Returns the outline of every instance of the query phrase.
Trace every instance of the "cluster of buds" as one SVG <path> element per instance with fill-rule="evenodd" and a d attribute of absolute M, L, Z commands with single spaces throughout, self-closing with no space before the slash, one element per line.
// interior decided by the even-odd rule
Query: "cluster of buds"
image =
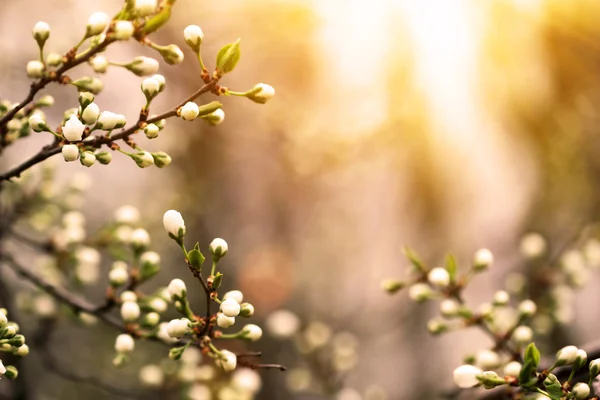
<path fill-rule="evenodd" d="M 18 356 L 25 356 L 29 354 L 29 348 L 25 343 L 25 337 L 19 333 L 19 326 L 14 322 L 8 320 L 6 309 L 0 307 L 0 352 L 8 353 Z M 4 376 L 10 379 L 15 379 L 18 375 L 18 371 L 15 366 L 9 365 L 5 366 L 0 358 L 0 378 Z"/>
<path fill-rule="evenodd" d="M 523 362 L 513 361 L 505 366 L 500 372 L 493 369 L 483 369 L 470 364 L 464 364 L 455 369 L 453 375 L 456 385 L 462 388 L 468 388 L 476 386 L 482 386 L 489 389 L 501 386 L 509 386 L 542 398 L 557 400 L 568 398 L 573 399 L 597 399 L 592 384 L 600 373 L 600 359 L 595 359 L 587 363 L 587 352 L 574 346 L 567 346 L 559 350 L 556 354 L 554 363 L 548 368 L 540 370 L 541 355 L 535 344 L 531 343 L 525 350 L 522 358 Z M 586 366 L 588 370 L 584 372 L 588 378 L 586 382 L 575 381 L 576 374 Z M 554 374 L 559 367 L 566 378 L 561 381 L 558 374 Z"/>

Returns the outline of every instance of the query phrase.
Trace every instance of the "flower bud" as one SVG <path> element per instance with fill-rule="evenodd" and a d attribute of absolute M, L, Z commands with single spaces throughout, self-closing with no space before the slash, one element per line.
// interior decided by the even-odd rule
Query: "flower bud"
<path fill-rule="evenodd" d="M 154 297 L 149 303 L 149 305 L 154 311 L 158 313 L 162 313 L 166 311 L 168 307 L 167 302 L 161 298 L 159 297 Z"/>
<path fill-rule="evenodd" d="M 460 306 L 456 300 L 452 299 L 445 299 L 441 301 L 440 306 L 440 313 L 445 317 L 452 317 L 457 316 L 460 309 Z"/>
<path fill-rule="evenodd" d="M 172 299 L 177 301 L 179 297 L 180 298 L 184 297 L 187 291 L 187 289 L 185 283 L 180 279 L 173 279 L 169 284 L 167 288 L 169 292 Z"/>
<path fill-rule="evenodd" d="M 235 317 L 229 317 L 223 314 L 224 313 L 219 313 L 217 317 L 217 325 L 222 328 L 228 328 L 234 324 L 235 322 Z"/>
<path fill-rule="evenodd" d="M 22 334 L 18 334 L 8 341 L 8 344 L 15 347 L 19 347 L 23 346 L 25 342 L 25 338 Z"/>
<path fill-rule="evenodd" d="M 537 233 L 529 233 L 523 237 L 521 241 L 520 246 L 521 253 L 525 256 L 529 258 L 536 258 L 544 254 L 547 246 L 544 237 Z"/>
<path fill-rule="evenodd" d="M 221 356 L 222 357 L 217 360 L 218 365 L 225 371 L 228 372 L 234 371 L 237 365 L 237 356 L 233 353 L 227 350 L 221 350 Z"/>
<path fill-rule="evenodd" d="M 64 125 L 62 131 L 63 135 L 67 140 L 72 142 L 81 140 L 85 129 L 85 125 L 73 114 L 69 119 Z"/>
<path fill-rule="evenodd" d="M 136 207 L 129 205 L 125 205 L 117 209 L 115 213 L 115 221 L 121 224 L 135 224 L 139 221 L 140 217 L 139 211 Z"/>
<path fill-rule="evenodd" d="M 490 350 L 481 350 L 475 355 L 476 365 L 486 370 L 493 369 L 499 366 L 500 360 L 498 353 Z"/>
<path fill-rule="evenodd" d="M 162 152 L 151 153 L 152 156 L 154 160 L 154 164 L 159 168 L 163 168 L 169 165 L 171 165 L 170 164 L 172 160 L 170 156 L 166 153 L 161 151 Z"/>
<path fill-rule="evenodd" d="M 496 306 L 503 306 L 507 305 L 510 299 L 510 296 L 508 292 L 502 290 L 495 292 L 495 293 L 493 297 L 493 304 Z"/>
<path fill-rule="evenodd" d="M 46 56 L 46 64 L 53 67 L 59 66 L 62 62 L 63 56 L 58 53 L 52 52 Z"/>
<path fill-rule="evenodd" d="M 151 327 L 156 326 L 160 321 L 160 315 L 156 312 L 148 312 L 144 317 L 142 323 L 144 326 Z"/>
<path fill-rule="evenodd" d="M 85 107 L 85 108 L 81 116 L 82 119 L 85 124 L 90 125 L 94 124 L 97 120 L 99 116 L 100 112 L 99 107 L 96 103 L 92 103 Z"/>
<path fill-rule="evenodd" d="M 141 85 L 142 92 L 143 92 L 145 96 L 147 101 L 149 101 L 155 97 L 159 92 L 160 90 L 160 86 L 159 82 L 155 79 L 151 77 L 152 78 L 148 78 L 144 79 Z"/>
<path fill-rule="evenodd" d="M 175 210 L 168 210 L 163 217 L 163 225 L 165 229 L 172 237 L 177 238 L 181 238 L 185 235 L 186 231 L 185 223 L 180 213 Z"/>
<path fill-rule="evenodd" d="M 94 94 L 89 92 L 79 92 L 78 101 L 82 109 L 86 108 L 89 105 L 94 101 Z M 69 117 L 71 116 L 70 114 Z"/>
<path fill-rule="evenodd" d="M 600 359 L 594 359 L 589 363 L 590 379 L 595 379 L 600 373 Z"/>
<path fill-rule="evenodd" d="M 102 33 L 105 29 L 110 21 L 110 17 L 106 13 L 100 12 L 94 12 L 89 18 L 87 22 L 86 31 L 86 37 L 94 36 Z"/>
<path fill-rule="evenodd" d="M 129 277 L 128 271 L 125 269 L 119 268 L 115 268 L 117 269 L 112 269 L 109 273 L 109 280 L 110 284 L 114 287 L 119 287 L 123 285 L 128 281 Z"/>
<path fill-rule="evenodd" d="M 557 352 L 556 357 L 555 366 L 569 365 L 574 363 L 577 357 L 577 351 L 578 351 L 577 347 L 570 345 L 563 348 Z"/>
<path fill-rule="evenodd" d="M 261 104 L 265 104 L 269 100 L 274 97 L 275 93 L 275 89 L 271 86 L 263 83 L 258 83 L 260 84 L 255 85 L 253 89 L 249 91 L 246 97 L 251 100 L 257 103 Z"/>
<path fill-rule="evenodd" d="M 226 241 L 220 238 L 216 238 L 210 243 L 209 248 L 213 256 L 213 259 L 218 260 L 224 256 L 225 256 L 228 250 L 228 246 Z M 241 296 L 241 291 L 240 294 Z"/>
<path fill-rule="evenodd" d="M 101 92 L 103 88 L 103 82 L 98 78 L 94 77 L 92 78 L 88 77 L 84 77 L 71 82 L 72 85 L 76 86 L 79 91 L 83 91 L 90 92 L 94 94 L 97 94 Z"/>
<path fill-rule="evenodd" d="M 524 300 L 520 304 L 519 303 L 518 310 L 521 316 L 525 317 L 529 317 L 533 316 L 536 312 L 537 311 L 537 307 L 535 303 L 531 300 Z"/>
<path fill-rule="evenodd" d="M 220 308 L 223 313 L 224 314 L 229 317 L 235 317 L 239 315 L 241 308 L 239 303 L 233 299 L 226 299 L 221 303 Z"/>
<path fill-rule="evenodd" d="M 167 326 L 167 332 L 170 337 L 175 338 L 180 338 L 186 335 L 190 330 L 190 325 L 189 327 L 190 321 L 186 318 L 182 318 L 178 319 L 174 319 L 169 322 Z"/>
<path fill-rule="evenodd" d="M 115 343 L 115 350 L 119 353 L 123 354 L 132 352 L 135 346 L 134 340 L 132 336 L 128 334 L 121 334 L 117 336 Z"/>
<path fill-rule="evenodd" d="M 494 259 L 493 255 L 491 251 L 487 249 L 480 249 L 475 253 L 473 261 L 473 269 L 478 272 L 485 270 L 492 264 Z"/>
<path fill-rule="evenodd" d="M 518 344 L 523 345 L 530 343 L 531 343 L 533 336 L 533 331 L 530 327 L 526 326 L 518 326 L 514 331 L 512 335 L 513 340 Z"/>
<path fill-rule="evenodd" d="M 393 294 L 399 291 L 405 287 L 406 287 L 406 283 L 393 278 L 386 278 L 388 279 L 384 279 L 381 283 L 381 288 L 389 294 Z"/>
<path fill-rule="evenodd" d="M 196 53 L 198 53 L 204 38 L 204 35 L 202 30 L 199 26 L 195 25 L 188 25 L 184 30 L 184 39 L 187 45 Z"/>
<path fill-rule="evenodd" d="M 5 371 L 4 374 L 7 378 L 13 380 L 17 378 L 18 376 L 18 371 L 16 367 L 11 365 L 12 366 L 7 366 Z"/>
<path fill-rule="evenodd" d="M 575 399 L 587 399 L 590 394 L 590 388 L 587 383 L 580 382 L 578 383 L 577 383 L 573 386 L 572 393 L 575 397 Z"/>
<path fill-rule="evenodd" d="M 131 238 L 131 243 L 134 249 L 138 250 L 142 250 L 146 248 L 150 245 L 150 238 L 149 234 L 146 230 L 142 228 L 138 228 L 133 231 Z"/>
<path fill-rule="evenodd" d="M 437 335 L 443 333 L 447 331 L 448 327 L 445 322 L 437 318 L 435 318 L 428 321 L 427 326 L 428 332 L 433 335 Z"/>
<path fill-rule="evenodd" d="M 472 365 L 462 365 L 455 369 L 453 373 L 453 378 L 456 385 L 461 388 L 469 388 L 475 386 L 479 384 L 477 377 L 478 375 L 482 374 L 482 370 Z"/>
<path fill-rule="evenodd" d="M 33 37 L 36 41 L 40 47 L 43 47 L 50 34 L 50 27 L 46 22 L 40 21 L 35 24 L 35 25 L 32 32 Z"/>
<path fill-rule="evenodd" d="M 152 124 L 148 124 L 144 129 L 144 132 L 147 138 L 152 139 L 158 137 L 158 136 L 160 129 L 155 124 L 151 123 Z"/>
<path fill-rule="evenodd" d="M 165 379 L 163 369 L 157 365 L 146 365 L 139 370 L 139 376 L 141 383 L 145 386 L 153 388 L 157 388 L 161 387 Z"/>
<path fill-rule="evenodd" d="M 37 113 L 31 115 L 28 121 L 30 127 L 34 132 L 38 132 L 47 131 L 49 130 L 47 123 L 43 117 L 43 116 Z"/>
<path fill-rule="evenodd" d="M 503 372 L 505 376 L 509 376 L 518 377 L 522 368 L 522 365 L 517 361 L 511 361 L 504 366 Z"/>
<path fill-rule="evenodd" d="M 188 121 L 194 120 L 198 115 L 199 113 L 199 108 L 197 104 L 193 102 L 187 102 L 186 104 L 179 109 L 178 109 L 180 117 L 185 120 Z"/>
<path fill-rule="evenodd" d="M 97 151 L 95 154 L 96 158 L 101 164 L 105 165 L 109 164 L 112 160 L 112 153 L 110 153 L 106 151 Z"/>
<path fill-rule="evenodd" d="M 170 65 L 174 65 L 181 64 L 184 59 L 184 54 L 178 46 L 174 44 L 167 45 L 169 46 L 162 47 L 158 50 L 161 55 L 166 63 Z"/>
<path fill-rule="evenodd" d="M 0 313 L 0 328 L 3 328 L 8 322 L 8 320 L 5 314 L 4 313 Z"/>
<path fill-rule="evenodd" d="M 118 121 L 117 120 L 117 114 L 113 113 L 109 111 L 103 111 L 99 116 L 97 122 L 96 127 L 103 130 L 107 130 L 107 131 L 115 128 Z"/>
<path fill-rule="evenodd" d="M 143 279 L 148 279 L 155 275 L 159 272 L 160 268 L 160 255 L 153 251 L 147 251 L 142 254 L 140 258 L 140 262 L 141 266 L 140 271 L 140 277 Z M 170 295 L 168 299 L 170 301 Z"/>
<path fill-rule="evenodd" d="M 127 121 L 126 120 L 125 116 L 122 114 L 116 114 L 116 123 L 115 128 L 121 128 L 125 126 Z"/>
<path fill-rule="evenodd" d="M 132 291 L 128 290 L 121 293 L 120 299 L 123 303 L 128 302 L 136 302 L 137 300 L 137 295 Z"/>
<path fill-rule="evenodd" d="M 77 145 L 71 144 L 67 144 L 62 147 L 61 151 L 65 161 L 69 162 L 77 160 L 79 157 L 79 149 Z"/>
<path fill-rule="evenodd" d="M 223 297 L 223 300 L 229 299 L 230 298 L 241 304 L 243 300 L 243 294 L 241 291 L 237 290 L 233 290 L 225 293 Z"/>
<path fill-rule="evenodd" d="M 249 317 L 253 315 L 255 310 L 253 305 L 250 303 L 246 303 L 248 302 L 244 303 L 241 303 L 240 307 L 241 305 L 240 313 L 239 315 L 243 317 Z"/>
<path fill-rule="evenodd" d="M 139 76 L 145 76 L 155 74 L 158 70 L 159 66 L 158 61 L 152 58 L 143 56 L 139 56 L 134 58 L 132 62 L 126 65 L 125 64 L 125 68 Z"/>
<path fill-rule="evenodd" d="M 159 92 L 162 92 L 166 84 L 166 81 L 164 76 L 160 74 L 156 74 L 151 77 L 159 83 Z"/>
<path fill-rule="evenodd" d="M 97 55 L 88 61 L 93 70 L 97 73 L 104 73 L 107 71 L 109 64 L 108 60 L 105 56 L 101 55 Z"/>
<path fill-rule="evenodd" d="M 417 283 L 409 287 L 409 297 L 413 300 L 418 302 L 422 302 L 431 298 L 432 293 L 431 288 L 428 284 L 422 283 Z"/>
<path fill-rule="evenodd" d="M 450 281 L 450 276 L 447 270 L 443 268 L 437 267 L 439 268 L 434 268 L 429 272 L 428 277 L 428 281 L 433 285 L 438 287 L 443 288 L 449 285 Z"/>
<path fill-rule="evenodd" d="M 27 356 L 29 353 L 29 346 L 25 344 L 24 344 L 19 347 L 18 348 L 15 354 L 22 357 Z"/>
<path fill-rule="evenodd" d="M 254 324 L 248 324 L 244 326 L 243 330 L 244 334 L 244 338 L 245 338 L 251 341 L 257 341 L 261 338 L 263 333 L 261 328 L 258 326 Z"/>
<path fill-rule="evenodd" d="M 144 17 L 155 13 L 157 8 L 157 0 L 135 0 L 134 5 L 134 9 L 137 16 Z"/>
<path fill-rule="evenodd" d="M 220 124 L 224 121 L 225 115 L 224 111 L 220 108 L 216 110 L 206 115 L 205 115 L 201 117 L 211 125 L 215 126 Z"/>
<path fill-rule="evenodd" d="M 95 163 L 96 159 L 95 155 L 91 152 L 89 151 L 85 151 L 81 153 L 80 160 L 81 164 L 87 167 L 90 167 Z"/>
<path fill-rule="evenodd" d="M 122 304 L 120 312 L 121 312 L 121 316 L 124 322 L 132 322 L 138 319 L 141 313 L 140 308 L 137 302 L 133 301 L 127 301 Z M 124 271 L 120 269 L 117 269 L 110 272 L 117 271 Z"/>
<path fill-rule="evenodd" d="M 132 37 L 134 32 L 134 26 L 130 21 L 120 20 L 115 23 L 114 29 L 114 37 L 118 40 L 127 40 Z"/>
<path fill-rule="evenodd" d="M 35 60 L 33 60 L 28 62 L 26 69 L 28 77 L 36 79 L 42 77 L 44 73 L 45 67 L 43 63 L 39 61 Z"/>
<path fill-rule="evenodd" d="M 140 168 L 145 168 L 150 166 L 154 164 L 154 159 L 152 156 L 152 154 L 146 151 L 141 151 L 134 154 L 133 153 L 132 158 Z"/>

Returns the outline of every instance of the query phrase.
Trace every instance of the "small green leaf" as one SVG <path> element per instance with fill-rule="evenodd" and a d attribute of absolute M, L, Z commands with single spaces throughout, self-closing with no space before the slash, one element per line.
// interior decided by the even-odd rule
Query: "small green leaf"
<path fill-rule="evenodd" d="M 445 267 L 449 274 L 451 283 L 452 281 L 453 283 L 456 279 L 458 268 L 457 264 L 456 259 L 453 254 L 447 254 L 446 257 Z"/>
<path fill-rule="evenodd" d="M 222 282 L 223 275 L 221 272 L 217 272 L 217 273 L 214 277 L 213 284 L 212 282 L 212 287 L 213 289 L 217 289 L 221 286 Z"/>
<path fill-rule="evenodd" d="M 403 251 L 405 255 L 412 264 L 420 271 L 425 271 L 425 269 L 424 265 L 422 261 L 416 252 L 410 248 L 406 246 L 407 247 L 404 247 Z"/>
<path fill-rule="evenodd" d="M 550 373 L 547 378 L 543 382 L 546 389 L 552 400 L 560 400 L 564 395 L 560 382 L 556 376 Z"/>
<path fill-rule="evenodd" d="M 530 343 L 527 347 L 525 351 L 524 358 L 525 363 L 530 362 L 536 370 L 538 366 L 540 361 L 540 353 L 534 343 Z"/>
<path fill-rule="evenodd" d="M 531 361 L 526 361 L 521 370 L 519 376 L 519 385 L 525 388 L 531 385 L 531 384 L 535 384 L 536 380 L 531 381 L 537 368 L 533 365 L 533 361 L 529 360 Z"/>
<path fill-rule="evenodd" d="M 240 46 L 241 39 L 238 39 L 234 42 L 226 45 L 221 48 L 217 55 L 217 60 L 216 65 L 217 73 L 222 74 L 228 73 L 234 70 L 239 60 L 241 55 L 241 51 Z"/>
<path fill-rule="evenodd" d="M 194 248 L 188 252 L 188 260 L 191 267 L 196 270 L 200 270 L 205 259 L 203 255 L 198 249 Z"/>
<path fill-rule="evenodd" d="M 167 3 L 161 11 L 157 14 L 148 19 L 145 24 L 143 29 L 143 33 L 147 35 L 156 31 L 167 23 L 171 16 L 171 5 Z"/>

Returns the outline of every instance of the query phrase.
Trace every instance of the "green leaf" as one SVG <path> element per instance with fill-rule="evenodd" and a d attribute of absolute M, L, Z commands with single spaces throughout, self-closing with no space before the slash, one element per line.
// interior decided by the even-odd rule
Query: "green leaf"
<path fill-rule="evenodd" d="M 234 42 L 226 45 L 221 48 L 217 55 L 217 60 L 216 65 L 217 73 L 222 74 L 228 73 L 234 70 L 239 60 L 241 55 L 241 51 L 240 46 L 241 39 L 238 39 Z"/>
<path fill-rule="evenodd" d="M 457 262 L 455 256 L 451 254 L 447 254 L 446 256 L 445 267 L 449 273 L 451 283 L 452 281 L 453 283 L 456 279 L 458 269 Z"/>
<path fill-rule="evenodd" d="M 205 259 L 205 258 L 201 252 L 196 248 L 190 250 L 187 255 L 189 263 L 194 270 L 200 270 Z"/>
<path fill-rule="evenodd" d="M 535 384 L 536 380 L 534 380 L 531 382 L 535 372 L 536 368 L 531 360 L 530 361 L 526 361 L 521 370 L 519 376 L 519 385 L 525 388 L 534 384 Z"/>
<path fill-rule="evenodd" d="M 524 358 L 525 363 L 530 362 L 536 370 L 540 362 L 540 353 L 534 343 L 530 343 L 527 347 L 525 351 Z"/>
<path fill-rule="evenodd" d="M 221 286 L 222 282 L 223 275 L 221 272 L 217 272 L 217 273 L 214 277 L 213 284 L 212 282 L 212 287 L 213 289 L 217 289 Z"/>
<path fill-rule="evenodd" d="M 143 29 L 143 33 L 147 35 L 156 31 L 167 23 L 171 16 L 171 5 L 167 3 L 161 11 L 157 14 L 148 19 L 145 24 Z"/>
<path fill-rule="evenodd" d="M 416 252 L 410 248 L 406 246 L 403 250 L 404 254 L 413 265 L 420 271 L 425 271 L 425 269 L 424 265 L 422 261 Z"/>
<path fill-rule="evenodd" d="M 560 400 L 564 395 L 560 382 L 556 376 L 550 373 L 547 378 L 543 382 L 546 389 L 552 400 Z"/>

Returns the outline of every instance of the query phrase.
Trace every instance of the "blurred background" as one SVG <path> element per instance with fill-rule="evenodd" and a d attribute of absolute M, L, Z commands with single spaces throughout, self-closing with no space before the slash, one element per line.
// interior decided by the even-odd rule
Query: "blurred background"
<path fill-rule="evenodd" d="M 183 41 L 182 29 L 196 23 L 205 31 L 204 60 L 210 67 L 220 46 L 242 37 L 242 58 L 235 71 L 222 82 L 233 90 L 245 91 L 261 81 L 276 87 L 276 97 L 263 107 L 242 98 L 224 98 L 226 121 L 217 127 L 171 119 L 157 140 L 138 140 L 141 147 L 168 152 L 174 160 L 168 169 L 143 170 L 118 153 L 110 166 L 95 165 L 87 171 L 93 181 L 83 209 L 92 231 L 124 203 L 138 207 L 165 264 L 157 280 L 163 285 L 177 275 L 191 284 L 174 245 L 165 238 L 160 221 L 164 211 L 173 207 L 183 213 L 192 240 L 201 242 L 204 251 L 215 236 L 227 239 L 230 251 L 222 263 L 230 288 L 240 288 L 255 306 L 258 325 L 273 311 L 284 308 L 295 312 L 303 323 L 323 322 L 334 332 L 348 332 L 357 339 L 356 358 L 337 372 L 333 390 L 318 378 L 328 376 L 291 344 L 267 336 L 251 349 L 262 351 L 264 361 L 286 364 L 292 372 L 264 371 L 260 399 L 333 399 L 345 387 L 344 399 L 429 399 L 452 386 L 451 373 L 465 355 L 491 343 L 476 330 L 432 339 L 425 330 L 428 319 L 435 314 L 436 305 L 413 305 L 404 293 L 391 298 L 379 288 L 382 278 L 403 275 L 408 267 L 401 248 L 409 244 L 431 265 L 441 264 L 445 251 L 452 251 L 466 267 L 477 248 L 488 247 L 498 262 L 467 293 L 469 304 L 487 301 L 506 276 L 523 265 L 518 243 L 524 232 L 540 231 L 554 248 L 564 246 L 598 217 L 600 194 L 600 137 L 597 130 L 600 102 L 600 3 L 594 0 L 374 0 L 251 0 L 212 1 L 178 0 L 169 27 L 152 38 L 159 44 L 180 44 L 188 60 L 181 66 L 160 65 L 168 86 L 151 111 L 167 110 L 200 86 L 198 67 Z M 0 79 L 2 99 L 20 100 L 28 86 L 24 65 L 37 54 L 29 30 L 40 19 L 53 27 L 47 50 L 63 53 L 79 40 L 89 15 L 97 10 L 113 14 L 122 2 L 117 0 L 0 1 Z M 118 375 L 109 369 L 113 332 L 106 329 L 80 329 L 67 324 L 56 333 L 54 353 L 83 370 L 134 388 L 139 366 L 164 356 L 164 349 L 152 345 Z M 112 398 L 92 387 L 70 383 L 38 366 L 32 350 L 23 375 L 38 399 Z M 139 78 L 113 67 L 103 78 L 106 87 L 96 100 L 100 107 L 135 118 L 143 101 Z M 590 341 L 597 329 L 596 307 L 583 307 L 598 301 L 597 276 L 592 275 L 575 300 L 575 326 L 564 340 Z M 1 161 L 4 170 L 35 151 L 51 138 L 36 134 L 12 146 Z M 60 122 L 63 110 L 76 105 L 76 95 L 72 89 L 52 87 L 49 91 L 58 102 L 47 114 L 53 127 Z M 110 60 L 125 61 L 139 55 L 155 56 L 151 50 L 129 42 L 115 45 L 106 53 Z M 85 168 L 60 162 L 57 168 L 67 177 Z M 92 71 L 85 65 L 71 76 L 89 75 Z M 90 296 L 102 297 L 100 288 Z"/>

